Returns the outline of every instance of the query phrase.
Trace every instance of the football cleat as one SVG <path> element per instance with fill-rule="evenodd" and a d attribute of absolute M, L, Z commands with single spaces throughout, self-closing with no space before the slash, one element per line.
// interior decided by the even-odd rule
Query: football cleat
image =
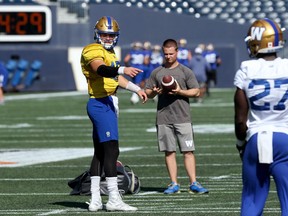
<path fill-rule="evenodd" d="M 127 204 L 123 202 L 122 198 L 120 194 L 117 194 L 109 196 L 109 199 L 106 205 L 106 210 L 109 211 L 129 211 L 131 212 L 136 211 L 139 209 L 136 207 L 134 207 Z"/>
<path fill-rule="evenodd" d="M 102 210 L 103 208 L 103 206 L 101 202 L 93 203 L 89 202 L 85 202 L 90 206 L 88 206 L 88 210 L 91 212 L 95 212 L 99 210 Z"/>
<path fill-rule="evenodd" d="M 273 21 L 269 19 L 265 18 L 266 19 L 260 19 L 255 21 L 250 27 L 248 31 L 247 38 L 246 36 L 245 40 L 250 58 L 251 57 L 255 57 L 260 53 L 273 53 L 278 51 L 283 48 L 285 41 L 284 43 L 283 35 L 284 27 L 282 30 L 278 25 L 278 24 Z"/>
<path fill-rule="evenodd" d="M 120 29 L 118 24 L 116 20 L 112 17 L 108 16 L 104 16 L 97 21 L 95 26 L 94 29 L 94 39 L 96 42 L 97 43 L 101 44 L 104 48 L 108 50 L 113 49 L 116 45 L 117 44 L 120 32 Z M 114 36 L 104 41 L 100 36 L 102 34 L 108 34 Z"/>

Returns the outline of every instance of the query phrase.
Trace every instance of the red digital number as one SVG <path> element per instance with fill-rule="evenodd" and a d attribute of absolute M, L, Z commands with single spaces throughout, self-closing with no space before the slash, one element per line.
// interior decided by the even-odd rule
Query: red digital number
<path fill-rule="evenodd" d="M 10 23 L 11 19 L 10 15 L 4 14 L 0 14 L 0 26 L 4 26 L 5 30 L 5 32 L 9 33 L 11 32 Z"/>
<path fill-rule="evenodd" d="M 42 33 L 43 31 L 42 21 L 42 17 L 40 13 L 33 13 L 32 15 L 31 13 L 30 19 L 30 23 L 35 26 L 37 27 L 37 31 L 38 33 Z"/>
<path fill-rule="evenodd" d="M 23 30 L 22 27 L 25 27 L 27 25 L 28 21 L 28 15 L 25 13 L 18 13 L 17 16 L 19 19 L 16 24 L 16 30 L 15 28 L 16 33 L 20 35 L 24 35 L 26 32 L 26 30 Z"/>

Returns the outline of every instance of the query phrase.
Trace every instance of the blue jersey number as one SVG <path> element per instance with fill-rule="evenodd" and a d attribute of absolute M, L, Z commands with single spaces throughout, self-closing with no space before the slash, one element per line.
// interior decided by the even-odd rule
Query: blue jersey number
<path fill-rule="evenodd" d="M 261 99 L 270 94 L 271 87 L 270 83 L 266 80 L 252 80 L 247 88 L 252 89 L 256 86 L 259 85 L 265 86 L 264 87 L 263 91 L 249 98 L 250 103 L 251 105 L 251 109 L 257 110 L 260 111 L 265 111 L 270 110 L 270 102 L 266 102 L 262 105 L 256 105 L 255 102 Z M 286 87 L 286 90 L 283 96 L 279 102 L 274 106 L 273 105 L 273 110 L 277 110 L 280 111 L 285 109 L 285 102 L 288 98 L 288 90 Z M 279 80 L 274 80 L 274 88 L 281 88 L 281 84 L 282 85 L 288 84 L 288 79 L 277 79 Z"/>

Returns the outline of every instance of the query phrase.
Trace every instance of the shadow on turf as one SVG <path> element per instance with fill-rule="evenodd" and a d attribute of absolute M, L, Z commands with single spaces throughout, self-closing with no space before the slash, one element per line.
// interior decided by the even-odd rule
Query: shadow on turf
<path fill-rule="evenodd" d="M 58 205 L 67 207 L 76 208 L 87 209 L 87 204 L 82 202 L 75 202 L 67 201 L 64 201 L 60 202 L 55 202 L 50 204 L 54 205 Z M 156 192 L 154 191 L 158 192 L 163 193 L 166 188 L 156 187 L 141 187 L 141 192 Z"/>
<path fill-rule="evenodd" d="M 156 187 L 141 187 L 141 191 L 144 192 L 150 192 L 148 191 L 152 192 L 155 191 L 163 193 L 166 188 Z"/>
<path fill-rule="evenodd" d="M 82 202 L 74 202 L 68 201 L 65 201 L 61 202 L 55 202 L 50 204 L 54 205 L 58 205 L 67 207 L 76 208 L 87 209 L 87 204 Z"/>

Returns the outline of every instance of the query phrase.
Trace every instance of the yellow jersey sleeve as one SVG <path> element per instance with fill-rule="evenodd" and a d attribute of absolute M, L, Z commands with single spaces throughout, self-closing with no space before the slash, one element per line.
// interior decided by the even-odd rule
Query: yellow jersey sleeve
<path fill-rule="evenodd" d="M 90 44 L 83 48 L 81 58 L 81 65 L 82 71 L 87 80 L 88 88 L 88 92 L 90 97 L 99 98 L 105 97 L 109 95 L 115 94 L 118 86 L 118 76 L 114 78 L 108 78 L 100 76 L 94 71 L 93 72 L 90 66 L 90 63 L 95 60 L 101 60 L 108 66 L 117 67 L 119 66 L 119 62 L 116 57 L 115 52 L 104 49 L 102 45 L 95 43 Z"/>

